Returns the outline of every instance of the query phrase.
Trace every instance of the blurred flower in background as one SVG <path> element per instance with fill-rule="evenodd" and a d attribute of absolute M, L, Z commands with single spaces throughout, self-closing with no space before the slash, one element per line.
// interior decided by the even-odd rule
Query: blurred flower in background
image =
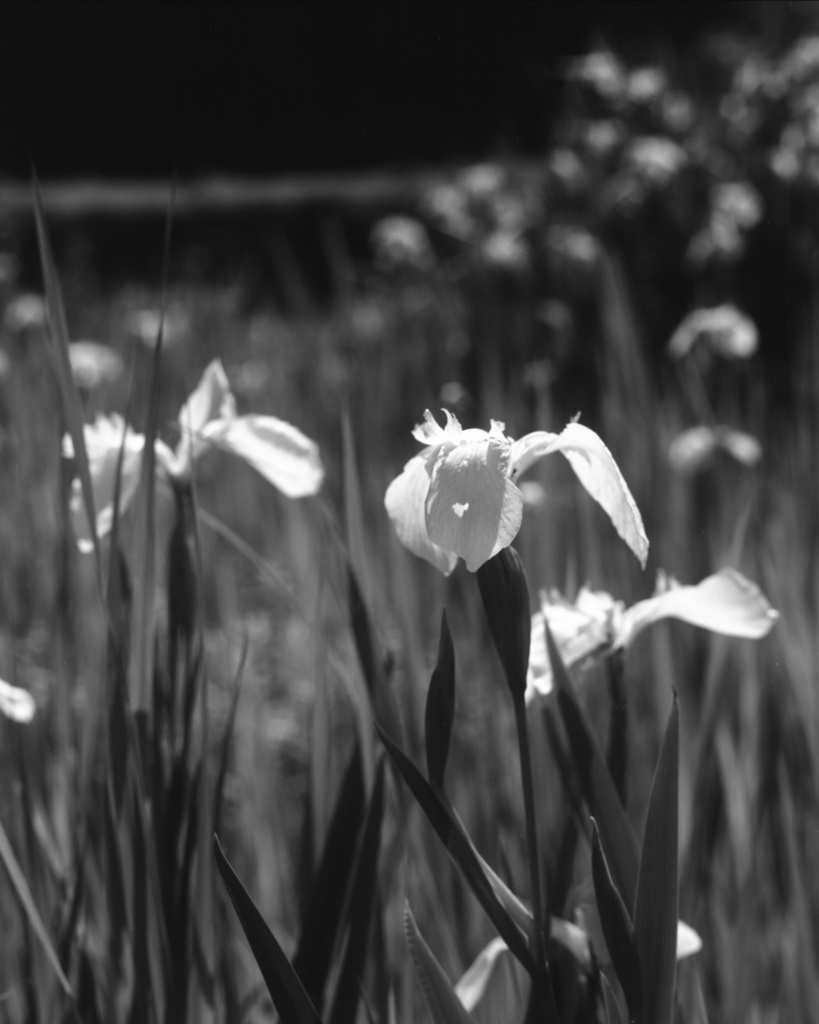
<path fill-rule="evenodd" d="M 726 426 L 695 426 L 684 431 L 674 438 L 669 448 L 669 463 L 675 471 L 685 474 L 692 474 L 707 466 L 717 450 L 723 450 L 738 462 L 748 467 L 756 466 L 762 457 L 762 447 L 758 440 L 749 434 Z"/>
<path fill-rule="evenodd" d="M 607 593 L 581 588 L 574 602 L 569 602 L 556 592 L 542 594 L 540 610 L 532 618 L 531 650 L 527 687 L 527 699 L 549 695 L 553 686 L 552 671 L 547 648 L 545 627 L 547 623 L 566 667 L 629 648 L 638 635 L 655 622 L 668 618 L 673 618 L 719 634 L 740 638 L 759 639 L 770 633 L 779 616 L 758 587 L 735 569 L 723 569 L 694 585 L 682 585 L 663 573 L 659 573 L 654 596 L 627 607 Z"/>
<path fill-rule="evenodd" d="M 732 304 L 725 304 L 720 306 L 695 310 L 688 314 L 672 335 L 668 348 L 670 358 L 679 359 L 685 356 L 696 346 L 704 346 L 717 355 L 730 359 L 745 359 L 754 354 L 758 345 L 758 334 L 754 322 Z"/>
<path fill-rule="evenodd" d="M 382 269 L 391 270 L 408 267 L 420 270 L 428 270 L 433 267 L 435 260 L 427 231 L 421 222 L 413 218 L 402 216 L 389 216 L 378 221 L 371 230 L 370 239 L 375 255 L 376 264 Z"/>
<path fill-rule="evenodd" d="M 258 415 L 237 415 L 235 405 L 222 364 L 217 359 L 207 367 L 199 384 L 181 409 L 178 420 L 181 438 L 174 452 L 158 438 L 155 447 L 157 472 L 170 481 L 185 483 L 189 479 L 196 461 L 212 449 L 220 449 L 237 455 L 285 495 L 294 498 L 315 494 L 321 488 L 324 472 L 317 446 L 295 427 L 274 417 Z M 118 415 L 98 416 L 94 423 L 85 426 L 84 433 L 94 495 L 97 535 L 103 537 L 109 533 L 112 525 L 117 466 L 123 451 L 120 488 L 120 514 L 128 507 L 137 490 L 141 469 L 145 437 L 134 432 Z M 85 553 L 93 550 L 90 526 L 79 480 L 73 481 L 70 507 L 78 545 Z M 71 439 L 67 435 L 63 442 L 63 455 L 69 459 L 74 455 Z"/>
<path fill-rule="evenodd" d="M 115 383 L 124 373 L 124 362 L 118 352 L 106 345 L 87 340 L 69 343 L 69 357 L 75 381 L 80 388 L 91 391 L 104 383 Z"/>

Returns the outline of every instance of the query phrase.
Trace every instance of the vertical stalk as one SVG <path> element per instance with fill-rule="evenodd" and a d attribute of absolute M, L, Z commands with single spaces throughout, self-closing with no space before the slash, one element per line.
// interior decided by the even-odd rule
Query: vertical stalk
<path fill-rule="evenodd" d="M 534 798 L 531 757 L 524 694 L 518 691 L 514 696 L 514 704 L 523 789 L 528 858 L 529 862 L 531 896 L 533 908 L 534 931 L 532 949 L 534 959 L 540 969 L 545 963 L 545 947 L 543 905 L 541 893 L 540 864 Z"/>

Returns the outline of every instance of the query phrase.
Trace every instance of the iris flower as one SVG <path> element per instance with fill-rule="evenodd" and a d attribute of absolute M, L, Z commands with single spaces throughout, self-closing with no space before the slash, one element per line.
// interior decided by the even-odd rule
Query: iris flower
<path fill-rule="evenodd" d="M 609 450 L 595 432 L 573 421 L 559 435 L 539 430 L 515 441 L 504 434 L 504 424 L 492 420 L 490 431 L 462 428 L 457 419 L 445 409 L 446 425 L 442 428 L 427 410 L 423 422 L 414 429 L 413 436 L 426 447 L 406 464 L 402 473 L 389 485 L 384 502 L 401 543 L 448 575 L 462 556 L 471 573 L 513 541 L 522 523 L 523 497 L 515 482 L 538 459 L 561 451 L 590 495 L 603 507 L 617 531 L 644 567 L 649 545 L 638 508 Z"/>
<path fill-rule="evenodd" d="M 238 415 L 221 361 L 215 360 L 206 369 L 198 385 L 181 409 L 178 420 L 181 437 L 175 452 L 158 438 L 155 443 L 157 473 L 160 479 L 183 482 L 190 479 L 194 463 L 212 449 L 221 449 L 236 454 L 285 495 L 293 498 L 314 494 L 320 489 L 324 472 L 316 444 L 293 426 L 277 418 L 261 415 Z M 145 437 L 134 432 L 119 415 L 101 416 L 83 429 L 94 495 L 97 534 L 102 538 L 111 531 L 117 466 L 121 448 L 123 453 L 120 489 L 120 514 L 128 507 L 138 488 Z M 79 480 L 74 479 L 70 506 L 75 531 L 81 551 L 92 551 L 91 533 Z M 65 437 L 62 450 L 66 457 L 73 457 L 71 438 Z"/>
<path fill-rule="evenodd" d="M 552 690 L 552 672 L 547 650 L 545 628 L 546 621 L 566 666 L 570 667 L 596 655 L 604 656 L 618 650 L 626 650 L 641 632 L 653 623 L 665 618 L 674 618 L 723 635 L 757 640 L 768 633 L 778 618 L 778 614 L 758 587 L 735 569 L 723 569 L 692 586 L 682 585 L 661 574 L 654 596 L 628 607 L 607 593 L 582 588 L 573 604 L 555 594 L 543 596 L 541 609 L 534 614 L 532 622 L 530 658 L 527 685 L 527 700 L 547 694 Z"/>

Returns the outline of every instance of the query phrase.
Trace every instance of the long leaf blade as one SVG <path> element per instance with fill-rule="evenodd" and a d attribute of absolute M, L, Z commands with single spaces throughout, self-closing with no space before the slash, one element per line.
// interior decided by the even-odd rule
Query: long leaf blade
<path fill-rule="evenodd" d="M 558 705 L 569 741 L 583 796 L 598 826 L 602 845 L 614 882 L 630 912 L 634 908 L 639 861 L 637 846 L 630 824 L 623 809 L 613 781 L 587 718 L 575 696 L 573 687 L 547 624 L 546 629 L 547 644 L 558 695 Z"/>
<path fill-rule="evenodd" d="M 442 614 L 441 629 L 437 663 L 432 675 L 428 691 L 425 712 L 425 740 L 428 778 L 433 788 L 443 788 L 454 714 L 455 694 L 455 653 L 445 609 Z"/>
<path fill-rule="evenodd" d="M 513 919 L 496 894 L 495 889 L 484 871 L 480 860 L 463 828 L 416 767 L 388 736 L 377 722 L 378 733 L 399 773 L 420 805 L 430 823 L 486 913 L 513 953 L 531 973 L 534 969 L 526 938 L 521 932 Z"/>
<path fill-rule="evenodd" d="M 275 1006 L 283 1024 L 321 1024 L 321 1020 L 302 984 L 270 930 L 224 854 L 217 836 L 213 836 L 213 850 L 217 866 Z"/>
<path fill-rule="evenodd" d="M 628 911 L 612 879 L 601 844 L 597 825 L 592 818 L 593 833 L 592 852 L 592 872 L 596 901 L 604 935 L 614 969 L 622 987 L 632 1019 L 640 1019 L 641 995 L 640 964 L 636 945 L 633 925 Z"/>
<path fill-rule="evenodd" d="M 66 977 L 33 897 L 27 881 L 17 859 L 2 823 L 0 823 L 0 858 L 3 862 L 13 887 L 34 934 L 42 947 L 64 993 L 73 1001 L 74 997 L 70 983 Z"/>
<path fill-rule="evenodd" d="M 636 896 L 634 924 L 642 978 L 642 1001 L 645 1021 L 654 1024 L 670 1024 L 673 1018 L 673 1002 L 676 968 L 678 901 L 678 705 L 675 696 L 650 794 Z"/>
<path fill-rule="evenodd" d="M 435 1024 L 471 1024 L 471 1018 L 464 1007 L 440 964 L 421 935 L 410 909 L 409 904 L 405 902 L 404 917 L 404 926 L 405 936 L 419 980 Z"/>
<path fill-rule="evenodd" d="M 320 1007 L 342 916 L 343 905 L 354 863 L 357 844 L 365 814 L 365 790 L 360 748 L 356 745 L 344 778 L 329 829 L 322 857 L 315 878 L 293 966 L 315 1006 Z"/>
<path fill-rule="evenodd" d="M 380 757 L 376 773 L 375 782 L 365 825 L 349 903 L 349 934 L 340 976 L 329 1024 L 354 1024 L 361 991 L 361 981 L 365 963 L 370 926 L 377 883 L 377 871 L 384 806 L 384 758 Z"/>
<path fill-rule="evenodd" d="M 82 402 L 70 362 L 70 340 L 61 289 L 48 233 L 39 182 L 34 174 L 32 185 L 36 228 L 42 266 L 53 364 L 60 390 L 65 421 L 71 437 L 77 469 L 87 512 L 95 557 L 97 580 L 100 597 L 104 601 L 102 560 L 100 543 L 96 528 L 95 502 L 88 458 L 84 438 L 84 419 Z"/>

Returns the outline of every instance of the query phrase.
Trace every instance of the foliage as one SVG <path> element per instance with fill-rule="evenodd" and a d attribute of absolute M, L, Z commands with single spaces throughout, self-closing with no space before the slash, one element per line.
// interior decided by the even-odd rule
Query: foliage
<path fill-rule="evenodd" d="M 603 50 L 571 65 L 556 144 L 536 169 L 492 164 L 443 177 L 412 210 L 374 226 L 371 262 L 356 262 L 327 230 L 336 293 L 329 307 L 311 301 L 297 261 L 277 247 L 289 312 L 251 297 L 250 288 L 168 280 L 165 291 L 93 293 L 52 255 L 43 209 L 35 201 L 46 305 L 4 280 L 0 545 L 7 569 L 0 593 L 0 855 L 9 884 L 0 888 L 5 957 L 0 965 L 0 1020 L 266 1020 L 301 1021 L 413 1021 L 450 1020 L 671 1021 L 810 1020 L 816 1003 L 817 829 L 817 546 L 815 305 L 806 288 L 815 266 L 813 98 L 819 73 L 816 37 L 763 44 L 723 37 L 705 42 L 688 68 L 633 66 Z M 477 544 L 456 529 L 494 487 L 497 498 Z M 422 457 L 411 447 L 410 430 L 437 402 L 448 424 L 421 427 Z M 786 265 L 795 278 L 785 314 L 776 291 Z M 414 465 L 410 497 L 393 488 Z M 107 338 L 107 352 L 68 338 Z M 557 460 L 534 461 L 560 449 L 575 475 Z"/>

